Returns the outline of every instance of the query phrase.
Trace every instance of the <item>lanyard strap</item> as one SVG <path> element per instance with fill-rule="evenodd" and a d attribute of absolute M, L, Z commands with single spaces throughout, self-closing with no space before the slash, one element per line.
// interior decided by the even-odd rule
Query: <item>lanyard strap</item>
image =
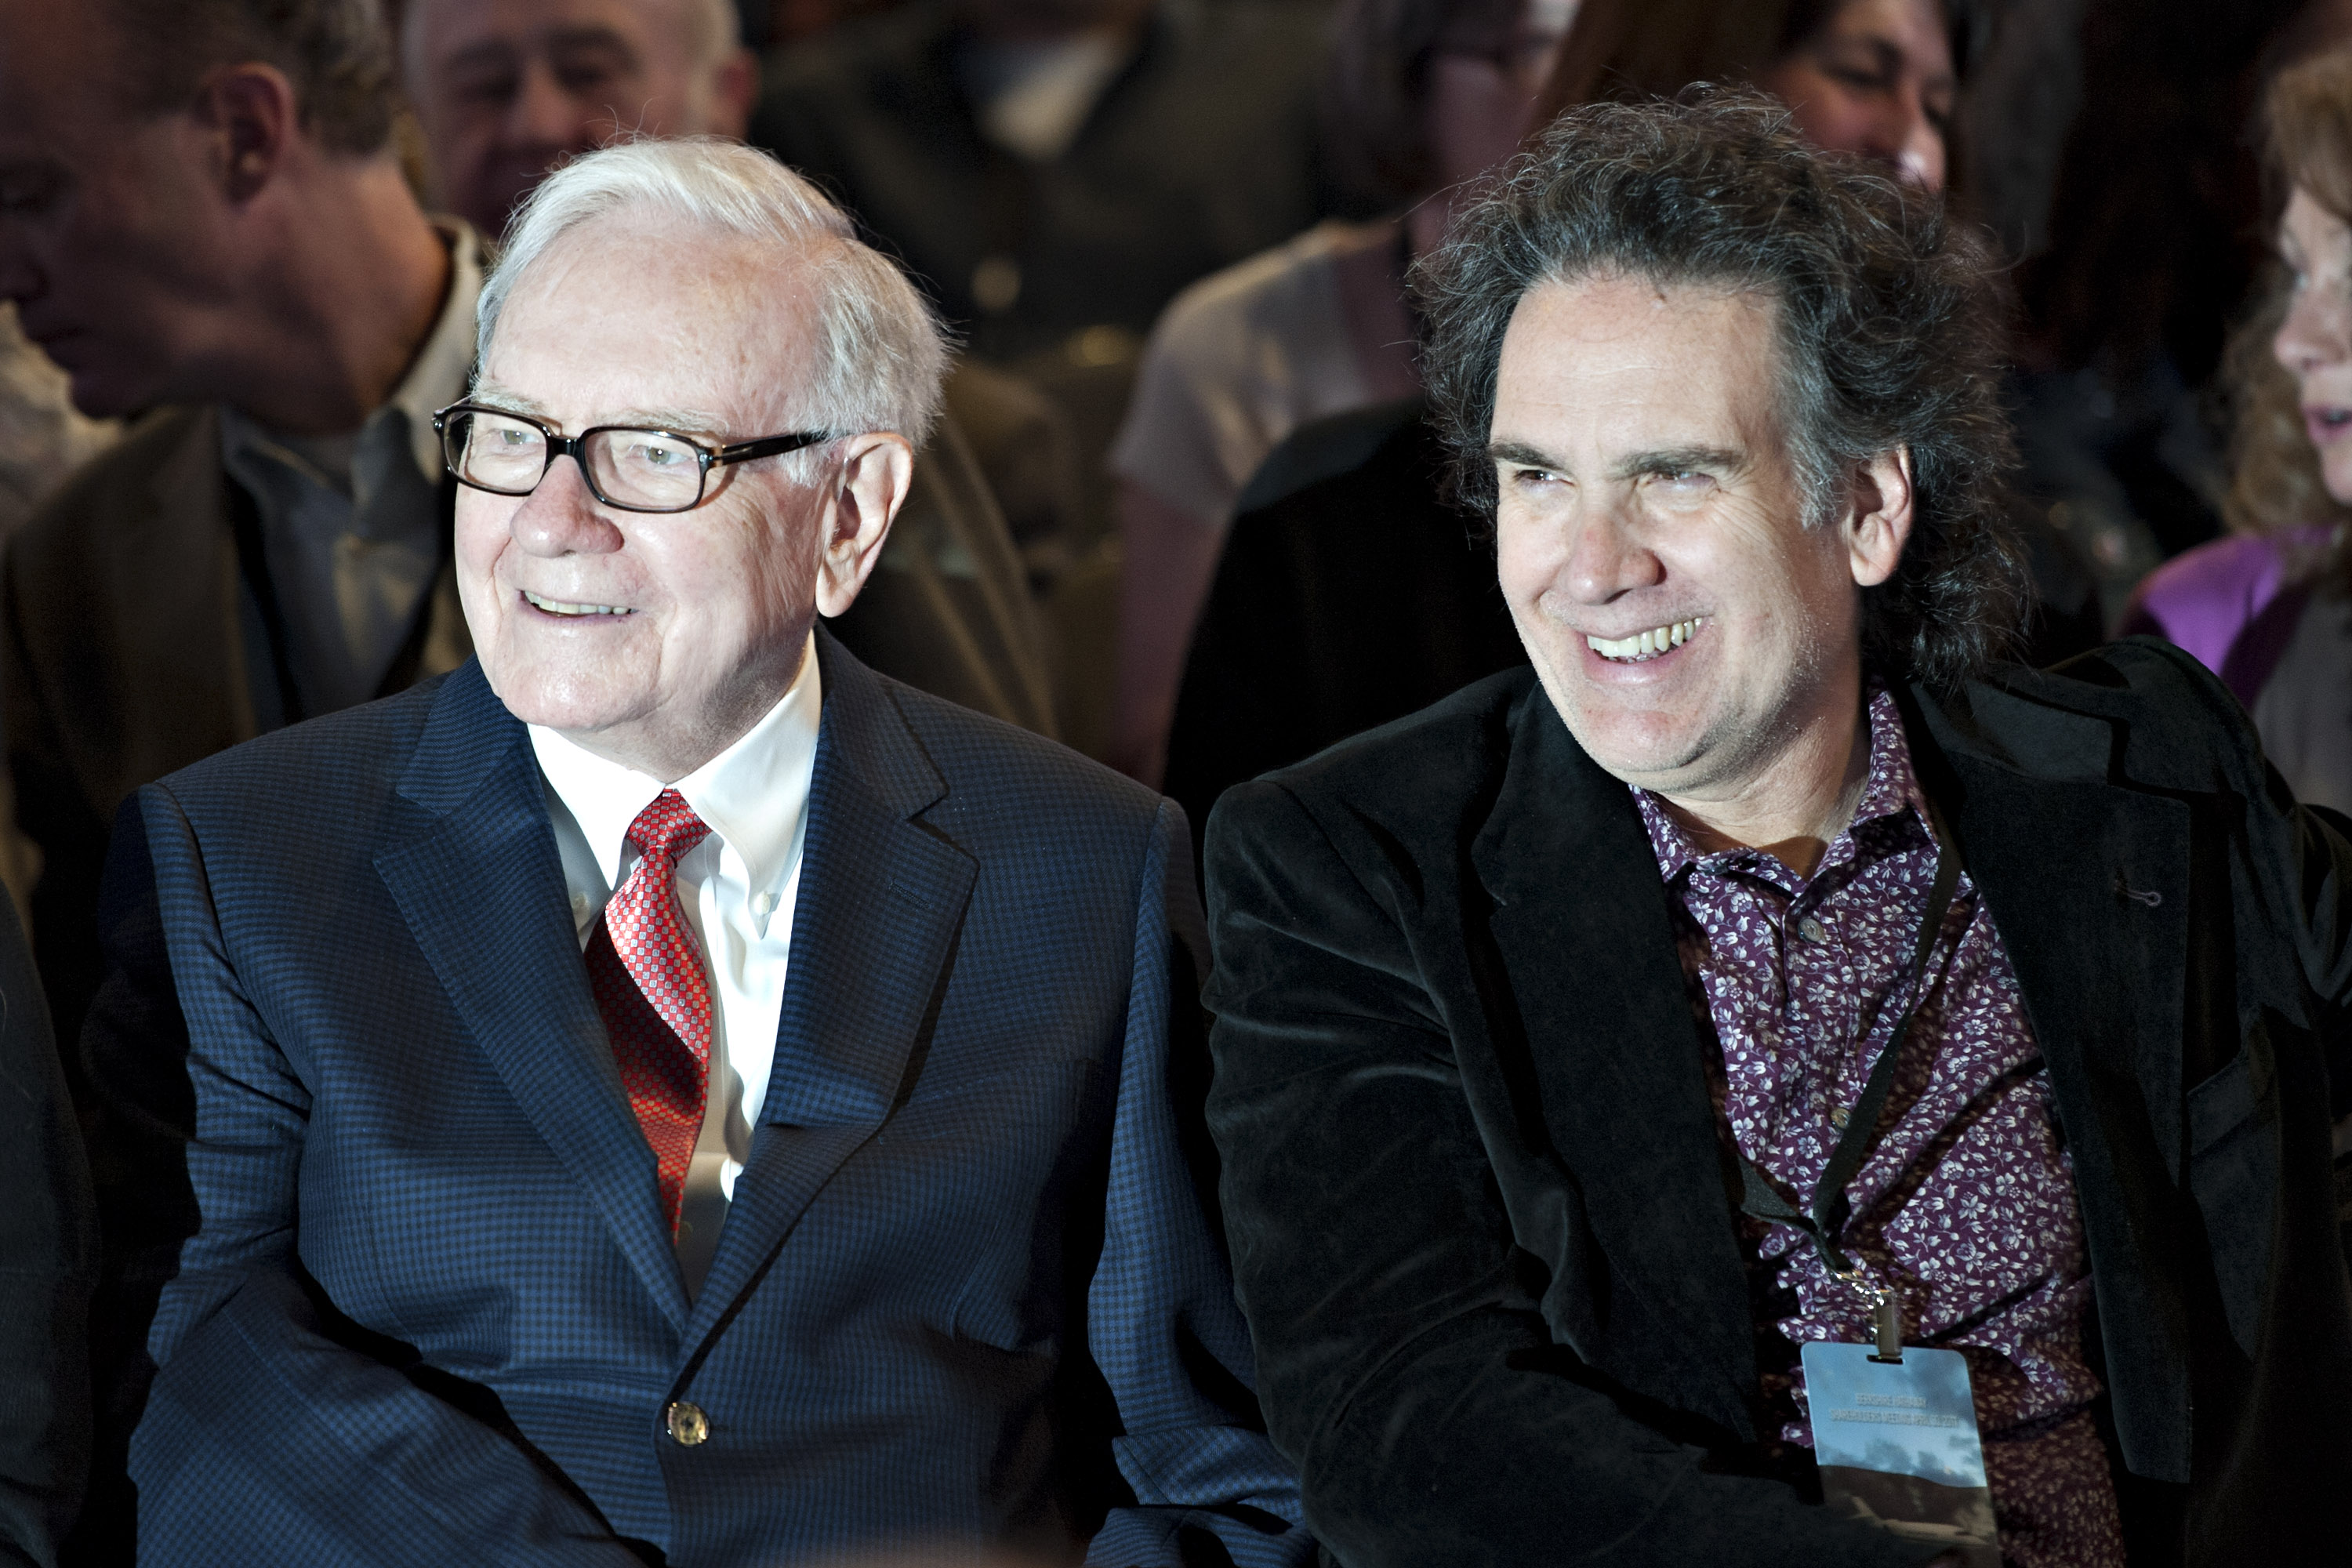
<path fill-rule="evenodd" d="M 1960 856 L 1932 801 L 1926 803 L 1926 814 L 1938 850 L 1937 869 L 1918 932 L 1910 994 L 1903 1012 L 1875 1059 L 1861 1096 L 1850 1112 L 1839 1142 L 1814 1188 L 1808 1214 L 1798 1211 L 1784 1199 L 1744 1153 L 1739 1156 L 1743 1183 L 1742 1210 L 1755 1217 L 1792 1226 L 1811 1238 L 1831 1273 L 1853 1283 L 1861 1271 L 1837 1245 L 1843 1226 L 1832 1224 L 1831 1212 L 1867 1153 L 1873 1132 L 1891 1087 L 1895 1064 L 1927 984 L 1927 963 L 1945 917 L 1955 897 L 1960 868 Z"/>

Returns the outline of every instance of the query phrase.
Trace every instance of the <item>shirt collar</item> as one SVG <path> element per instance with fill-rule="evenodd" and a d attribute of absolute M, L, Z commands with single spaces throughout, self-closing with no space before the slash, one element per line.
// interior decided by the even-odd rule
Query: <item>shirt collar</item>
<path fill-rule="evenodd" d="M 421 470 L 437 485 L 443 471 L 440 441 L 432 426 L 432 415 L 465 395 L 477 346 L 477 309 L 483 281 L 483 256 L 478 235 L 463 219 L 436 216 L 433 221 L 448 247 L 452 266 L 450 282 L 442 312 L 404 380 L 387 400 L 386 407 L 397 408 L 405 416 L 412 449 Z"/>
<path fill-rule="evenodd" d="M 437 488 L 443 469 L 439 438 L 431 426 L 433 414 L 465 395 L 475 353 L 477 310 L 485 271 L 482 248 L 477 233 L 462 219 L 437 216 L 432 220 L 448 250 L 452 272 L 441 311 L 406 374 L 382 405 L 370 413 L 357 435 L 323 442 L 289 442 L 232 405 L 221 409 L 224 456 L 234 469 L 249 457 L 265 459 L 330 489 L 348 488 L 349 475 L 324 472 L 321 460 L 349 468 L 352 446 L 365 443 L 394 410 L 404 418 L 408 448 L 425 478 Z"/>
<path fill-rule="evenodd" d="M 1814 874 L 1854 857 L 1856 833 L 1871 823 L 1909 813 L 1916 817 L 1923 833 L 1927 830 L 1924 796 L 1914 771 L 1899 709 L 1884 683 L 1872 681 L 1866 708 L 1870 751 L 1867 776 L 1851 822 L 1829 847 Z M 1660 799 L 1650 792 L 1630 785 L 1663 879 L 1671 885 L 1688 867 L 1711 862 L 1727 867 L 1735 861 L 1761 858 L 1760 852 L 1742 848 L 1704 855 Z"/>
<path fill-rule="evenodd" d="M 795 679 L 778 701 L 743 737 L 673 786 L 744 868 L 749 891 L 780 895 L 791 871 L 813 774 L 822 702 L 821 685 L 813 631 Z M 530 724 L 529 734 L 544 777 L 577 824 L 610 889 L 623 881 L 627 828 L 666 787 L 659 779 L 593 754 L 553 729 Z"/>

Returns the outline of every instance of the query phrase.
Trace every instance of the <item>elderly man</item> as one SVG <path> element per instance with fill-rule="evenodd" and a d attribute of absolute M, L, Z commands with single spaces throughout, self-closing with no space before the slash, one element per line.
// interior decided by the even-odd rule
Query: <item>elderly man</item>
<path fill-rule="evenodd" d="M 1495 517 L 1500 584 L 1532 664 L 1226 795 L 1209 829 L 1218 1138 L 1229 1228 L 1275 1441 L 1301 1466 L 1308 1522 L 1352 1568 L 1446 1563 L 2097 1565 L 2306 1560 L 2340 1552 L 2352 1476 L 2352 1303 L 2330 1170 L 2331 1122 L 2352 1095 L 2352 844 L 2275 787 L 2242 715 L 2190 659 L 2136 642 L 2042 675 L 1991 661 L 2018 607 L 2018 567 L 1997 520 L 2004 455 L 1983 253 L 1915 196 L 1802 144 L 1760 100 L 1575 110 L 1477 205 L 1425 277 L 1431 385 L 1466 485 Z"/>
<path fill-rule="evenodd" d="M 477 384 L 438 420 L 457 501 L 457 572 L 477 659 L 397 699 L 263 738 L 142 790 L 118 833 L 109 924 L 114 963 L 88 1037 L 109 1084 L 154 1084 L 142 1108 L 187 1127 L 186 1180 L 201 1216 L 155 1320 L 153 1391 L 133 1446 L 145 1561 L 776 1564 L 917 1542 L 1116 1564 L 1298 1562 L 1295 1484 L 1255 1426 L 1250 1350 L 1196 1172 L 1185 1086 L 1202 1082 L 1181 815 L 1054 744 L 872 674 L 815 626 L 861 591 L 903 499 L 945 359 L 939 331 L 912 287 L 805 184 L 761 153 L 711 142 L 640 142 L 579 159 L 538 189 L 483 293 Z"/>
<path fill-rule="evenodd" d="M 423 133 L 430 182 L 442 202 L 491 235 L 501 231 L 515 205 L 557 163 L 628 135 L 742 135 L 756 84 L 756 66 L 741 42 L 735 0 L 406 0 L 398 9 L 401 72 Z M 915 484 L 877 579 L 835 632 L 865 659 L 901 679 L 1050 735 L 1059 731 L 1045 633 L 1023 580 L 1024 558 L 1039 579 L 1067 552 L 1077 479 L 1055 413 L 1040 394 L 1012 377 L 967 363 L 949 377 L 946 410 L 917 467 Z"/>

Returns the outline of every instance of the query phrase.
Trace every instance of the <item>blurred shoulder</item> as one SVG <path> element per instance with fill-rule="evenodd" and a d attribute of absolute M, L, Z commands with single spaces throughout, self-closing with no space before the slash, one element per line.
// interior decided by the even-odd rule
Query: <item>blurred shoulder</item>
<path fill-rule="evenodd" d="M 1212 814 L 1206 837 L 1212 860 L 1222 845 L 1282 831 L 1302 813 L 1328 835 L 1369 829 L 1393 839 L 1433 847 L 1455 840 L 1465 819 L 1488 798 L 1511 753 L 1514 731 L 1529 701 L 1543 701 L 1533 668 L 1522 665 L 1480 679 L 1419 711 L 1347 739 L 1304 761 L 1227 790 Z"/>
<path fill-rule="evenodd" d="M 159 483 L 202 484 L 208 476 L 216 487 L 221 479 L 216 414 L 210 405 L 164 406 L 142 418 L 115 444 L 83 462 L 39 505 L 9 540 L 8 549 L 20 569 L 60 564 L 111 545 L 111 533 L 123 521 L 153 510 Z"/>

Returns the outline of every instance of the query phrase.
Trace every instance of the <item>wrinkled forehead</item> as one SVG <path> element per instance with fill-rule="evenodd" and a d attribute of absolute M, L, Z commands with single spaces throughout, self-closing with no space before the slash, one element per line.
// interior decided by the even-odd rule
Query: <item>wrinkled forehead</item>
<path fill-rule="evenodd" d="M 824 272 L 803 249 L 623 211 L 587 219 L 552 242 L 514 276 L 481 360 L 482 377 L 522 393 L 571 421 L 581 405 L 619 396 L 635 405 L 705 408 L 727 413 L 735 435 L 769 433 L 823 412 L 805 409 L 802 397 L 814 361 L 818 300 Z"/>

